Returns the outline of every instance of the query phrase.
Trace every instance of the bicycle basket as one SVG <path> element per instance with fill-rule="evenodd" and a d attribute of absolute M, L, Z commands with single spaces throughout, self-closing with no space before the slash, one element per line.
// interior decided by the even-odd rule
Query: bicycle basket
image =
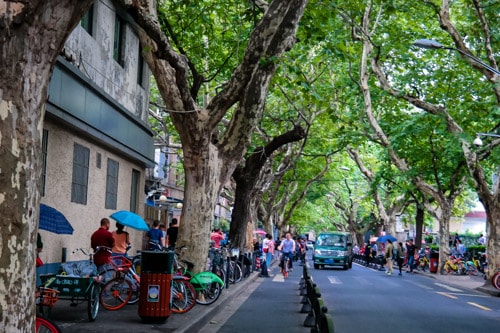
<path fill-rule="evenodd" d="M 232 248 L 231 251 L 231 257 L 239 256 L 239 248 Z"/>
<path fill-rule="evenodd" d="M 57 301 L 59 297 L 59 291 L 54 289 L 42 287 L 40 287 L 40 291 L 39 304 L 43 305 L 44 306 L 53 307 Z"/>
<path fill-rule="evenodd" d="M 132 261 L 127 258 L 123 256 L 112 256 L 111 258 L 111 262 L 114 269 L 117 270 L 128 270 L 132 265 Z"/>

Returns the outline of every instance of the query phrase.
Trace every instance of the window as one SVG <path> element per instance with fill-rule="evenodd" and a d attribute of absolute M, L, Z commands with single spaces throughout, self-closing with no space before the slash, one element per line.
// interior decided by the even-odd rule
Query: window
<path fill-rule="evenodd" d="M 96 153 L 96 168 L 101 169 L 101 155 L 100 153 Z"/>
<path fill-rule="evenodd" d="M 117 205 L 117 196 L 118 184 L 119 164 L 118 162 L 108 158 L 107 169 L 106 187 L 105 208 L 108 209 L 116 209 Z"/>
<path fill-rule="evenodd" d="M 90 149 L 75 143 L 74 145 L 73 168 L 72 185 L 71 198 L 71 202 L 83 204 L 87 204 L 88 177 L 89 171 L 89 163 Z"/>
<path fill-rule="evenodd" d="M 113 56 L 114 60 L 118 62 L 123 68 L 124 64 L 124 58 L 125 36 L 125 22 L 117 15 L 115 18 L 115 28 L 114 37 Z"/>
<path fill-rule="evenodd" d="M 144 60 L 140 50 L 139 51 L 138 59 L 137 78 L 137 82 L 140 86 L 144 88 L 143 83 L 144 85 L 144 77 L 143 79 L 144 71 Z"/>
<path fill-rule="evenodd" d="M 48 139 L 48 130 L 44 129 L 43 131 L 42 140 L 42 166 L 41 183 L 41 187 L 40 191 L 42 196 L 45 196 L 46 175 L 47 171 L 47 159 Z"/>
<path fill-rule="evenodd" d="M 139 184 L 140 180 L 140 173 L 139 171 L 134 169 L 133 171 L 132 169 L 131 189 L 130 204 L 130 211 L 132 212 L 136 212 L 138 203 Z"/>
<path fill-rule="evenodd" d="M 92 37 L 93 35 L 93 26 L 94 8 L 94 4 L 92 4 L 90 8 L 87 12 L 82 18 L 80 22 L 80 24 L 84 30 L 88 32 Z"/>

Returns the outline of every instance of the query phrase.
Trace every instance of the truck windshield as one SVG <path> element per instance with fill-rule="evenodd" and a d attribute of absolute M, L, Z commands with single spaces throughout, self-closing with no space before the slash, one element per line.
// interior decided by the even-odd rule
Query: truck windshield
<path fill-rule="evenodd" d="M 322 246 L 329 246 L 344 247 L 345 245 L 345 241 L 343 235 L 338 235 L 332 234 L 330 235 L 320 235 L 317 240 L 317 245 Z"/>

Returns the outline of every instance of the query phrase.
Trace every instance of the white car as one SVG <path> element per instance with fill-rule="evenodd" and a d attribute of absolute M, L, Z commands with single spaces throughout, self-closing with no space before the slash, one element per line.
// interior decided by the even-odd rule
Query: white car
<path fill-rule="evenodd" d="M 314 242 L 308 240 L 307 242 L 306 240 L 306 245 L 308 250 L 313 250 L 314 246 Z"/>

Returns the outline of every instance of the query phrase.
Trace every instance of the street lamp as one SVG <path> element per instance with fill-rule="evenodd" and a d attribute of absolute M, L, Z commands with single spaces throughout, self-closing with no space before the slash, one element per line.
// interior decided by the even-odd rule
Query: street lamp
<path fill-rule="evenodd" d="M 482 142 L 481 136 L 485 136 L 494 137 L 500 138 L 500 136 L 499 134 L 489 133 L 477 133 L 477 136 L 473 142 L 473 145 L 477 147 L 481 147 L 483 144 L 483 140 Z"/>
<path fill-rule="evenodd" d="M 478 64 L 488 70 L 495 74 L 500 75 L 500 71 L 488 65 L 476 57 L 459 49 L 451 47 L 446 47 L 438 42 L 433 40 L 425 39 L 419 39 L 413 43 L 413 45 L 421 48 L 428 49 L 443 49 L 456 51 L 465 56 L 471 59 Z"/>

